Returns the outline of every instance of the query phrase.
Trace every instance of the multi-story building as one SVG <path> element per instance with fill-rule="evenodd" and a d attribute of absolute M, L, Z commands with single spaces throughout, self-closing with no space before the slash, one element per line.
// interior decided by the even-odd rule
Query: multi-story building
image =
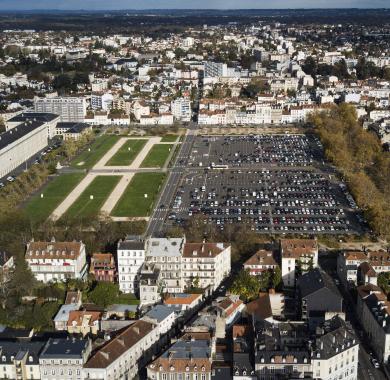
<path fill-rule="evenodd" d="M 0 378 L 3 379 L 28 380 L 34 380 L 41 379 L 41 375 L 39 361 L 39 355 L 45 343 L 43 342 L 32 342 L 28 341 L 24 342 L 19 342 L 1 341 L 0 346 L 0 356 L 1 360 L 0 373 Z"/>
<path fill-rule="evenodd" d="M 47 342 L 40 355 L 39 360 L 42 380 L 56 380 L 60 379 L 69 380 L 79 380 L 83 378 L 83 366 L 86 362 L 91 352 L 91 341 L 88 339 L 56 339 L 50 338 Z"/>
<path fill-rule="evenodd" d="M 90 334 L 97 335 L 100 329 L 100 322 L 102 315 L 102 313 L 98 311 L 78 310 L 73 310 L 69 312 L 67 324 L 67 331 L 71 334 L 80 334 L 83 336 Z"/>
<path fill-rule="evenodd" d="M 309 334 L 306 325 L 300 322 L 271 324 L 265 321 L 256 323 L 255 354 L 255 367 L 258 380 L 276 380 L 282 378 L 303 378 L 357 380 L 358 376 L 357 370 L 359 345 L 355 335 L 350 325 L 337 315 L 317 329 L 315 335 Z"/>
<path fill-rule="evenodd" d="M 145 249 L 146 253 L 146 262 L 155 264 L 160 270 L 162 287 L 165 292 L 172 293 L 181 293 L 184 288 L 184 281 L 182 273 L 182 254 L 185 243 L 185 238 L 151 238 L 146 241 Z"/>
<path fill-rule="evenodd" d="M 38 281 L 46 282 L 55 281 L 64 281 L 68 279 L 83 279 L 87 271 L 86 252 L 84 243 L 80 242 L 58 242 L 54 241 L 48 242 L 39 242 L 31 241 L 27 245 L 25 258 L 33 274 Z"/>
<path fill-rule="evenodd" d="M 122 240 L 118 242 L 117 253 L 118 277 L 120 290 L 125 293 L 134 293 L 138 291 L 140 269 L 145 260 L 145 242 L 141 240 Z"/>
<path fill-rule="evenodd" d="M 29 121 L 36 122 L 40 122 L 45 124 L 47 131 L 47 135 L 48 139 L 52 139 L 56 134 L 56 126 L 59 120 L 60 120 L 60 116 L 56 114 L 51 113 L 31 112 L 24 112 L 17 115 L 10 119 L 6 123 L 7 129 L 11 129 L 21 124 Z"/>
<path fill-rule="evenodd" d="M 183 98 L 177 98 L 171 102 L 171 111 L 175 119 L 180 121 L 187 122 L 191 121 L 192 112 L 191 107 L 191 103 L 189 99 Z"/>
<path fill-rule="evenodd" d="M 212 291 L 218 287 L 230 271 L 230 265 L 231 247 L 220 243 L 186 243 L 185 238 L 150 238 L 145 241 L 119 241 L 118 246 L 118 265 L 120 289 L 125 292 L 131 292 L 138 291 L 140 282 L 143 286 L 142 291 L 141 303 L 145 304 L 150 303 L 151 299 L 158 297 L 160 292 L 181 293 L 187 287 L 211 287 Z M 145 262 L 144 270 L 140 276 L 141 267 Z"/>
<path fill-rule="evenodd" d="M 29 120 L 16 126 L 1 134 L 0 139 L 0 178 L 5 176 L 18 167 L 26 162 L 30 158 L 48 146 L 48 135 L 45 123 L 38 121 Z"/>
<path fill-rule="evenodd" d="M 94 253 L 91 258 L 91 260 L 89 272 L 95 277 L 96 281 L 115 282 L 116 278 L 116 267 L 114 258 L 111 253 Z"/>
<path fill-rule="evenodd" d="M 337 273 L 342 282 L 346 285 L 350 284 L 356 286 L 360 283 L 363 284 L 371 282 L 376 285 L 377 275 L 381 273 L 390 271 L 390 253 L 385 251 L 369 251 L 365 252 L 361 251 L 347 251 L 340 254 L 337 261 Z"/>
<path fill-rule="evenodd" d="M 107 111 L 111 109 L 112 107 L 114 98 L 112 94 L 103 92 L 96 92 L 91 94 L 91 108 L 95 110 L 102 110 Z"/>
<path fill-rule="evenodd" d="M 295 286 L 296 277 L 318 266 L 318 247 L 317 240 L 313 239 L 281 239 L 280 242 L 281 267 L 283 284 L 288 287 L 292 287 Z"/>
<path fill-rule="evenodd" d="M 222 243 L 204 243 L 185 243 L 182 256 L 182 271 L 183 281 L 187 287 L 196 286 L 203 288 L 210 287 L 213 291 L 217 289 L 224 279 L 229 275 L 231 268 L 231 247 Z"/>
<path fill-rule="evenodd" d="M 211 372 L 213 349 L 213 345 L 210 338 L 205 338 L 204 333 L 197 339 L 197 334 L 195 333 L 190 335 L 186 333 L 182 338 L 175 343 L 157 359 L 147 366 L 147 378 L 150 380 L 160 380 L 175 379 L 188 380 L 192 379 L 203 380 L 211 380 Z"/>
<path fill-rule="evenodd" d="M 154 323 L 159 331 L 159 335 L 163 335 L 169 332 L 175 322 L 176 316 L 174 309 L 166 305 L 155 305 L 144 315 L 142 319 L 148 322 Z"/>
<path fill-rule="evenodd" d="M 244 269 L 249 271 L 250 274 L 255 276 L 260 275 L 265 271 L 274 270 L 280 266 L 275 259 L 274 252 L 266 250 L 258 250 L 257 252 L 246 261 L 245 261 L 243 265 Z"/>
<path fill-rule="evenodd" d="M 226 77 L 228 72 L 227 64 L 223 63 L 208 61 L 204 63 L 204 75 L 206 78 L 209 77 Z"/>
<path fill-rule="evenodd" d="M 315 268 L 299 277 L 296 284 L 297 292 L 297 303 L 300 309 L 299 313 L 302 319 L 311 321 L 312 320 L 318 318 L 320 312 L 324 313 L 323 318 L 326 318 L 325 313 L 343 313 L 343 298 L 335 284 L 328 274 L 318 268 Z"/>
<path fill-rule="evenodd" d="M 370 284 L 358 287 L 357 314 L 359 315 L 359 319 L 366 333 L 377 358 L 382 362 L 386 364 L 390 363 L 390 303 L 387 299 L 386 295 L 377 286 Z"/>
<path fill-rule="evenodd" d="M 34 103 L 34 107 L 36 112 L 46 112 L 53 113 L 59 115 L 62 122 L 83 122 L 86 114 L 86 102 L 85 98 L 81 97 L 55 97 L 51 98 L 35 98 Z"/>
<path fill-rule="evenodd" d="M 345 380 L 358 380 L 359 344 L 351 327 L 341 318 L 335 317 L 330 320 L 326 321 L 320 329 L 318 334 L 314 342 L 314 347 L 312 350 L 312 368 L 313 378 L 324 380 L 342 379 Z"/>
<path fill-rule="evenodd" d="M 114 380 L 134 378 L 141 368 L 151 359 L 153 350 L 160 337 L 159 331 L 153 323 L 139 320 L 132 324 L 100 348 L 95 353 L 84 366 L 84 379 L 110 379 Z"/>

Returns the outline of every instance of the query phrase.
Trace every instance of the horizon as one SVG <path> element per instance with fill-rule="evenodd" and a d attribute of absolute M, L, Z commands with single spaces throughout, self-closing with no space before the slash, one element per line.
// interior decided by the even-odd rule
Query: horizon
<path fill-rule="evenodd" d="M 275 0 L 270 7 L 267 2 L 256 0 L 242 0 L 239 4 L 234 0 L 132 0 L 129 5 L 129 0 L 111 0 L 108 6 L 107 1 L 99 0 L 84 0 L 81 5 L 78 0 L 60 0 L 55 2 L 51 0 L 37 0 L 32 3 L 31 0 L 20 0 L 16 2 L 13 0 L 0 0 L 0 11 L 35 11 L 133 11 L 192 10 L 212 10 L 216 11 L 241 10 L 287 10 L 356 9 L 368 10 L 369 9 L 389 9 L 389 4 L 387 0 L 346 0 L 342 1 L 332 0 L 319 0 L 315 2 L 304 0 Z"/>

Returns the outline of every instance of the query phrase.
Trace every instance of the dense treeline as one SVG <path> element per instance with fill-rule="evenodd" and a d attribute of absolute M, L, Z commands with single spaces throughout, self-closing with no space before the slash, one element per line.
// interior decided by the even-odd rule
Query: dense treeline
<path fill-rule="evenodd" d="M 329 111 L 312 114 L 309 121 L 312 123 L 324 146 L 326 155 L 339 169 L 349 186 L 350 190 L 375 233 L 381 237 L 390 239 L 390 154 L 382 150 L 380 143 L 376 136 L 370 132 L 363 130 L 357 119 L 354 107 L 346 104 L 332 107 Z"/>

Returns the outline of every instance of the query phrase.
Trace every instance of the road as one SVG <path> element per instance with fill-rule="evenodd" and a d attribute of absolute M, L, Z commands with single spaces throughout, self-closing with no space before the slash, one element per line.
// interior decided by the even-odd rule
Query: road
<path fill-rule="evenodd" d="M 151 218 L 145 235 L 150 236 L 157 237 L 161 236 L 165 221 L 168 215 L 170 205 L 176 192 L 178 186 L 183 173 L 186 167 L 193 143 L 195 142 L 196 129 L 188 129 L 183 141 L 179 148 L 179 151 L 175 159 L 172 167 L 169 171 L 167 181 L 166 179 L 165 185 L 156 204 L 154 212 Z"/>

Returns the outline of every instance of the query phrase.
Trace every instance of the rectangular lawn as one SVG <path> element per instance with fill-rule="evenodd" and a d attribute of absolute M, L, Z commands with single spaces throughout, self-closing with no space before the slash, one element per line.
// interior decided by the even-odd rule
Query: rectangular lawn
<path fill-rule="evenodd" d="M 141 167 L 148 168 L 159 168 L 163 167 L 170 153 L 170 149 L 172 149 L 174 145 L 172 144 L 154 144 L 148 154 L 144 160 L 141 164 Z"/>
<path fill-rule="evenodd" d="M 104 135 L 97 138 L 92 144 L 92 145 L 82 152 L 77 158 L 72 161 L 71 166 L 77 168 L 85 169 L 89 169 L 93 167 L 115 143 L 119 140 L 120 136 L 110 135 Z"/>
<path fill-rule="evenodd" d="M 179 136 L 177 135 L 168 134 L 162 137 L 161 142 L 176 142 L 176 140 L 177 140 Z"/>
<path fill-rule="evenodd" d="M 105 164 L 108 166 L 127 166 L 131 164 L 135 158 L 145 145 L 147 141 L 146 139 L 130 139 L 122 145 L 112 158 Z"/>
<path fill-rule="evenodd" d="M 150 215 L 160 189 L 165 177 L 165 173 L 136 173 L 127 187 L 121 198 L 116 205 L 112 213 L 112 216 L 123 217 L 144 217 Z M 144 194 L 148 194 L 148 198 L 144 198 Z"/>
<path fill-rule="evenodd" d="M 86 217 L 98 215 L 102 206 L 117 184 L 122 176 L 97 176 L 77 199 L 64 214 L 68 217 Z M 93 195 L 93 199 L 89 199 L 91 195 Z"/>
<path fill-rule="evenodd" d="M 84 177 L 85 173 L 67 173 L 59 176 L 50 181 L 44 189 L 32 197 L 25 207 L 25 211 L 32 221 L 38 222 L 42 222 L 47 219 L 56 208 L 76 186 Z M 41 198 L 41 194 L 43 194 L 43 198 Z"/>

